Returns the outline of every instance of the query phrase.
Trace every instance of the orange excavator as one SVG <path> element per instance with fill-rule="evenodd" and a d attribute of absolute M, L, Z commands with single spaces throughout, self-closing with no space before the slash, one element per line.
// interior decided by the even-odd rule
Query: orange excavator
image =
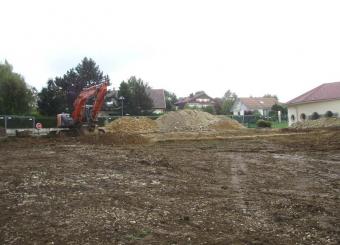
<path fill-rule="evenodd" d="M 74 110 L 71 115 L 66 113 L 62 113 L 57 115 L 57 127 L 60 128 L 57 133 L 68 131 L 75 132 L 78 134 L 90 132 L 94 132 L 97 128 L 96 126 L 98 114 L 104 102 L 104 99 L 107 92 L 107 88 L 109 84 L 108 81 L 102 83 L 88 88 L 83 89 L 74 102 Z M 91 99 L 95 100 L 92 105 L 87 105 L 87 102 Z M 103 133 L 102 129 L 98 131 Z"/>

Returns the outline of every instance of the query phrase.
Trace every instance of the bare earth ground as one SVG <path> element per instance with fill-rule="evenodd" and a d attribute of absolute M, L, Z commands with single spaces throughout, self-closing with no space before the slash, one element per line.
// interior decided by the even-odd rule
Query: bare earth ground
<path fill-rule="evenodd" d="M 77 139 L 58 140 L 54 139 L 11 139 L 0 142 L 0 244 L 340 244 L 340 130 L 311 131 L 304 134 L 264 137 L 185 141 L 168 141 L 142 145 L 118 146 L 80 143 Z"/>

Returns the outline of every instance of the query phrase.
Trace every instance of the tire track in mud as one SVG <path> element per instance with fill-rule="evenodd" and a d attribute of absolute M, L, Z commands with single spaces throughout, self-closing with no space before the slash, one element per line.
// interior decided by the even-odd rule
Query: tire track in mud
<path fill-rule="evenodd" d="M 249 176 L 247 163 L 250 162 L 248 158 L 241 155 L 242 154 L 227 152 L 217 152 L 217 158 L 223 167 L 225 177 L 221 181 L 226 181 L 229 183 L 224 183 L 222 184 L 230 186 L 233 198 L 233 202 L 238 211 L 244 215 L 251 214 L 254 204 L 249 195 L 249 188 L 247 185 L 247 180 Z M 249 208 L 249 202 L 251 202 L 252 208 Z"/>
<path fill-rule="evenodd" d="M 244 199 L 245 199 L 245 194 L 243 190 L 245 188 L 242 186 L 244 182 L 244 176 L 246 176 L 247 172 L 247 168 L 246 164 L 242 158 L 243 157 L 241 157 L 237 155 L 233 160 L 234 161 L 230 161 L 231 179 L 231 184 L 232 188 L 236 193 L 236 197 L 237 205 L 243 213 L 247 213 L 248 209 Z"/>
<path fill-rule="evenodd" d="M 254 187 L 255 184 L 252 169 L 249 164 L 256 164 L 257 158 L 256 160 L 252 154 L 233 153 L 227 152 L 218 152 L 218 158 L 227 172 L 223 173 L 228 176 L 223 180 L 227 180 L 231 190 L 233 199 L 232 201 L 236 209 L 241 215 L 241 219 L 249 225 L 249 229 L 257 230 L 261 227 L 265 229 L 270 222 L 270 215 L 268 214 L 265 206 L 261 205 L 260 190 Z"/>

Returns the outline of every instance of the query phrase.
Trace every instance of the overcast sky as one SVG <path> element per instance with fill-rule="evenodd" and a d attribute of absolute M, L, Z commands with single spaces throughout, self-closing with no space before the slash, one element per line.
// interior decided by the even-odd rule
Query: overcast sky
<path fill-rule="evenodd" d="M 84 56 L 93 58 L 103 71 L 110 76 L 113 86 L 117 88 L 120 82 L 133 75 L 141 78 L 154 88 L 163 88 L 174 92 L 179 96 L 186 96 L 193 91 L 204 90 L 212 97 L 221 97 L 229 88 L 240 96 L 261 96 L 267 93 L 276 94 L 283 103 L 323 83 L 340 81 L 340 1 L 287 0 L 283 1 L 239 0 L 235 1 L 161 0 L 82 1 L 60 0 L 51 1 L 45 0 L 37 1 L 0 0 L 1 11 L 0 18 L 0 62 L 7 60 L 14 66 L 14 70 L 24 76 L 27 83 L 41 89 L 49 78 L 62 75 L 69 69 L 76 66 Z"/>

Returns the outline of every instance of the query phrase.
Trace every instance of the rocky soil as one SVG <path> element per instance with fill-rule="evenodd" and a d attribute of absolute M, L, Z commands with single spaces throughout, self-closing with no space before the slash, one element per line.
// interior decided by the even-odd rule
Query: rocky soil
<path fill-rule="evenodd" d="M 216 130 L 235 129 L 239 129 L 244 127 L 236 121 L 222 116 L 216 116 L 209 113 L 197 110 L 178 110 L 180 111 L 170 112 L 162 116 L 156 120 L 161 132 L 191 131 L 203 131 L 215 129 Z"/>
<path fill-rule="evenodd" d="M 321 119 L 313 120 L 307 120 L 303 122 L 297 122 L 291 125 L 292 128 L 298 128 L 302 129 L 307 128 L 314 128 L 333 127 L 340 127 L 340 118 L 319 118 Z"/>
<path fill-rule="evenodd" d="M 106 131 L 111 132 L 136 133 L 146 133 L 158 131 L 158 127 L 155 121 L 146 117 L 123 117 L 118 119 L 117 119 L 106 125 Z"/>
<path fill-rule="evenodd" d="M 171 141 L 120 146 L 109 144 L 103 144 L 99 141 L 83 141 L 77 138 L 56 139 L 50 138 L 15 138 L 0 141 L 0 244 L 286 244 L 340 244 L 340 221 L 340 131 L 336 129 L 320 131 L 316 130 L 289 132 L 285 135 L 279 134 L 263 136 L 257 131 L 250 137 L 233 135 L 230 139 Z"/>

